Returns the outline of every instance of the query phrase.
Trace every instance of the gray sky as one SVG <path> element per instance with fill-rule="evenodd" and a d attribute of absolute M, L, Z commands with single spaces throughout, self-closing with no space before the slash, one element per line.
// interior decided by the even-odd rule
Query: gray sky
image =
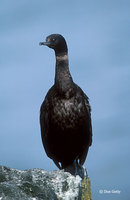
<path fill-rule="evenodd" d="M 6 0 L 1 1 L 0 12 L 0 105 L 0 164 L 19 169 L 40 168 L 50 171 L 57 168 L 46 155 L 43 148 L 40 135 L 39 116 L 40 106 L 49 88 L 53 85 L 55 70 L 55 58 L 53 50 L 45 47 L 39 47 L 39 42 L 45 40 L 46 36 L 52 33 L 61 33 L 66 39 L 68 44 L 70 69 L 73 79 L 84 91 L 89 96 L 92 109 L 93 137 L 93 144 L 89 151 L 85 164 L 91 180 L 93 199 L 107 200 L 111 199 L 118 200 L 127 200 L 130 195 L 129 188 L 128 172 L 130 163 L 129 157 L 130 123 L 129 124 L 130 112 L 129 106 L 130 98 L 130 38 L 130 1 L 124 0 L 111 0 L 107 1 L 103 0 L 66 1 L 58 0 L 53 1 L 49 0 L 27 1 Z M 99 194 L 100 189 L 113 190 L 121 190 L 121 194 L 103 194 Z"/>

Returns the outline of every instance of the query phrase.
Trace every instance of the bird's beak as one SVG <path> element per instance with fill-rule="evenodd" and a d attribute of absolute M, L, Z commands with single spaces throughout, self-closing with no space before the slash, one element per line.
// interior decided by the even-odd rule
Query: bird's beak
<path fill-rule="evenodd" d="M 40 42 L 39 44 L 40 46 L 43 45 L 49 46 L 50 44 L 50 42 Z"/>

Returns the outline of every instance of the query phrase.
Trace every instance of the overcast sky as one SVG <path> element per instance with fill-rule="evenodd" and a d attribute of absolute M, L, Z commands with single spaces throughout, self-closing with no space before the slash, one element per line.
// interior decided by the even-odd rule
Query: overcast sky
<path fill-rule="evenodd" d="M 45 40 L 46 36 L 53 33 L 60 33 L 65 37 L 68 45 L 70 69 L 73 79 L 84 91 L 89 96 L 92 109 L 93 137 L 93 144 L 89 151 L 85 164 L 91 180 L 93 199 L 108 200 L 128 200 L 130 193 L 129 191 L 130 183 L 128 178 L 130 162 L 129 158 L 130 124 L 130 111 L 129 107 L 130 99 L 130 0 L 91 0 L 76 1 L 50 0 L 31 0 L 29 1 L 3 0 L 0 6 L 0 165 L 4 165 L 10 167 L 19 169 L 40 168 L 50 171 L 57 169 L 51 160 L 46 155 L 42 145 L 40 132 L 39 119 L 39 114 L 40 106 L 49 88 L 53 85 L 55 72 L 55 58 L 53 50 L 48 48 L 39 46 L 39 42 Z M 108 190 L 121 190 L 121 194 L 103 194 L 99 194 L 99 189 Z"/>

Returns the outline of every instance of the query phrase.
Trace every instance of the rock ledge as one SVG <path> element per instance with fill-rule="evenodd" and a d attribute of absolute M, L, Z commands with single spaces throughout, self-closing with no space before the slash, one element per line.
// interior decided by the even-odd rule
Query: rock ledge
<path fill-rule="evenodd" d="M 86 172 L 85 168 L 83 168 L 84 172 L 84 177 L 82 178 L 78 175 L 74 176 L 67 172 L 64 172 L 64 170 L 57 171 L 47 172 L 41 169 L 31 169 L 23 171 L 9 168 L 2 166 L 0 166 L 0 200 L 92 200 L 90 184 L 90 180 Z"/>

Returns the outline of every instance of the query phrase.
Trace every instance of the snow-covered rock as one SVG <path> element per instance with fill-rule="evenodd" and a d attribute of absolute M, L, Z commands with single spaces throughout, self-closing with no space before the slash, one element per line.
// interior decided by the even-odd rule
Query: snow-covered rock
<path fill-rule="evenodd" d="M 72 176 L 69 172 L 66 172 L 63 170 L 48 172 L 45 171 L 41 169 L 31 169 L 23 171 L 9 168 L 2 166 L 0 166 L 0 200 L 91 200 L 92 198 L 91 196 L 90 181 L 86 172 L 85 168 L 83 168 L 82 174 L 81 178 L 79 175 Z M 84 172 L 84 177 L 83 174 L 83 170 Z"/>

